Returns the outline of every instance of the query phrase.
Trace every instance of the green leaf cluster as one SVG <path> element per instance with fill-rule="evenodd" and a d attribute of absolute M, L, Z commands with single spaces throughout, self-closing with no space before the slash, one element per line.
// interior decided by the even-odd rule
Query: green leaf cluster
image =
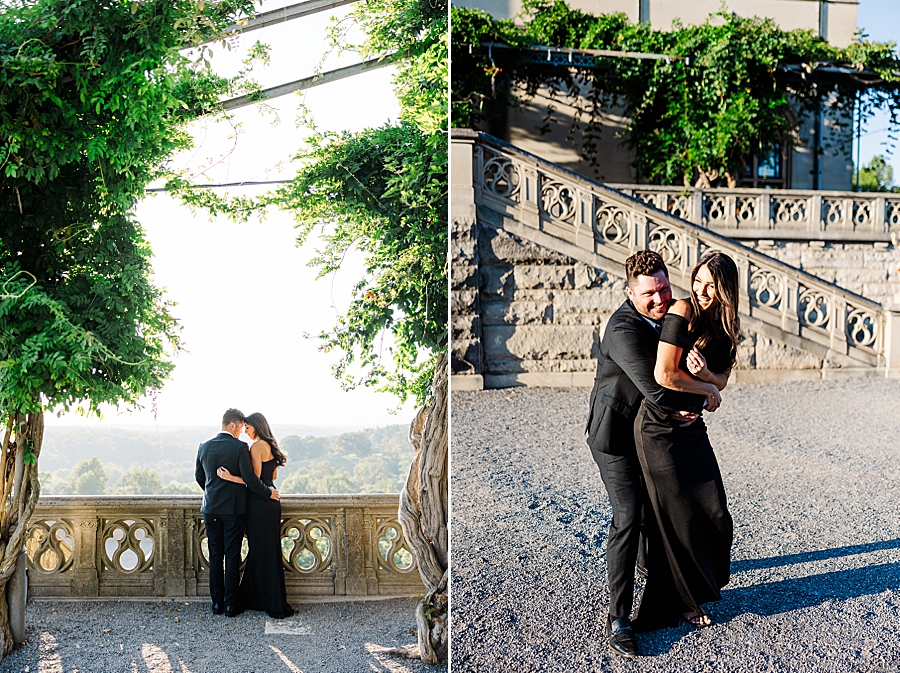
<path fill-rule="evenodd" d="M 873 192 L 894 192 L 899 190 L 894 184 L 893 168 L 888 162 L 885 157 L 881 155 L 876 155 L 867 165 L 860 167 L 858 182 L 860 191 Z"/>
<path fill-rule="evenodd" d="M 733 181 L 753 153 L 779 145 L 796 145 L 799 122 L 816 109 L 825 109 L 837 125 L 850 123 L 856 105 L 864 121 L 882 106 L 889 108 L 894 128 L 900 127 L 900 63 L 892 43 L 875 43 L 861 34 L 847 49 L 837 48 L 808 30 L 782 30 L 771 19 L 745 18 L 721 10 L 696 27 L 675 25 L 671 31 L 654 30 L 650 25 L 630 23 L 624 14 L 589 15 L 559 1 L 532 3 L 523 26 L 494 19 L 483 11 L 458 8 L 452 9 L 452 125 L 466 128 L 490 121 L 503 105 L 518 105 L 546 86 L 551 99 L 567 99 L 577 108 L 569 138 L 580 135 L 583 156 L 596 164 L 602 114 L 617 105 L 629 120 L 627 143 L 633 148 L 642 177 L 665 184 L 691 184 L 699 178 Z M 561 68 L 534 61 L 524 48 L 536 45 L 665 54 L 674 58 L 666 60 L 600 57 L 592 67 Z M 816 69 L 818 65 L 842 67 L 850 72 L 836 73 Z M 514 49 L 487 49 L 485 42 L 503 43 Z M 551 104 L 546 123 L 554 118 Z"/>
<path fill-rule="evenodd" d="M 179 347 L 179 327 L 160 289 L 152 284 L 151 251 L 133 211 L 149 182 L 164 172 L 171 153 L 191 146 L 184 122 L 211 107 L 229 83 L 208 73 L 202 62 L 191 62 L 185 50 L 224 33 L 226 27 L 252 11 L 252 1 L 157 0 L 96 2 L 92 0 L 16 0 L 0 9 L 0 411 L 5 413 L 77 408 L 96 412 L 98 403 L 133 404 L 150 389 L 159 387 L 172 368 L 169 358 Z"/>

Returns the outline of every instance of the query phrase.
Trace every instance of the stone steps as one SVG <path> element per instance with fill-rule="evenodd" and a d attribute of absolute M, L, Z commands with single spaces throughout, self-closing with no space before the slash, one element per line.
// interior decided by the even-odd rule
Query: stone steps
<path fill-rule="evenodd" d="M 717 248 L 731 255 L 740 266 L 742 289 L 741 312 L 746 338 L 739 354 L 737 379 L 757 381 L 873 375 L 900 375 L 900 366 L 890 359 L 900 357 L 898 315 L 880 304 L 717 233 L 668 214 L 634 198 L 556 166 L 484 134 L 455 132 L 452 145 L 451 210 L 453 385 L 455 389 L 523 385 L 591 385 L 597 350 L 607 319 L 624 298 L 623 260 L 638 248 L 657 248 L 667 261 L 673 285 L 686 297 L 690 271 L 704 251 Z"/>

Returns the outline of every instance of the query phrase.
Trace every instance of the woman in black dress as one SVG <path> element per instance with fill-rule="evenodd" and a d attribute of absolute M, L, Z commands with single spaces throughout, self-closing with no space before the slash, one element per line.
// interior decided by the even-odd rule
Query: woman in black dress
<path fill-rule="evenodd" d="M 702 417 L 688 424 L 673 420 L 668 412 L 644 399 L 635 422 L 636 447 L 647 487 L 647 580 L 634 628 L 646 630 L 677 624 L 681 618 L 700 628 L 712 624 L 702 605 L 720 598 L 719 590 L 729 581 L 733 523 L 728 511 L 722 478 Z M 720 390 L 724 389 L 735 361 L 740 332 L 737 267 L 732 259 L 718 251 L 704 256 L 693 270 L 691 299 L 675 301 L 663 321 L 655 371 L 657 382 L 664 387 L 687 391 L 692 377 L 714 384 Z"/>
<path fill-rule="evenodd" d="M 266 500 L 250 491 L 247 497 L 247 534 L 249 549 L 239 591 L 239 596 L 243 607 L 254 610 L 264 610 L 270 617 L 279 619 L 294 615 L 294 609 L 287 603 L 281 545 L 281 501 L 270 499 Z M 244 430 L 253 442 L 250 448 L 251 460 L 254 471 L 266 485 L 272 486 L 277 474 L 277 468 L 286 463 L 286 456 L 280 449 L 267 421 L 261 413 L 253 413 L 246 417 Z M 220 467 L 216 474 L 223 479 L 243 484 L 241 477 L 232 475 L 226 468 Z"/>

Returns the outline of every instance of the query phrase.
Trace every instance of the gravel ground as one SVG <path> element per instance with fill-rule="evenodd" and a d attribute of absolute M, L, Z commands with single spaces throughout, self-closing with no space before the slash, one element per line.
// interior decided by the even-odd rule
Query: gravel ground
<path fill-rule="evenodd" d="M 261 612 L 246 612 L 234 618 L 211 614 L 208 602 L 77 601 L 31 601 L 27 607 L 27 643 L 0 662 L 1 672 L 32 673 L 251 673 L 355 673 L 415 673 L 448 671 L 446 665 L 431 667 L 419 662 L 393 658 L 378 652 L 378 647 L 393 647 L 414 643 L 416 598 L 354 602 L 300 603 L 298 614 L 285 620 L 270 620 Z"/>
<path fill-rule="evenodd" d="M 879 379 L 732 385 L 725 390 L 723 407 L 706 419 L 717 454 L 736 527 L 731 579 L 721 601 L 707 605 L 715 624 L 701 631 L 686 625 L 637 636 L 645 656 L 632 662 L 610 656 L 603 635 L 608 599 L 604 550 L 611 513 L 599 472 L 583 439 L 589 389 L 514 389 L 452 394 L 452 671 L 657 671 L 858 672 L 900 671 L 900 381 Z"/>

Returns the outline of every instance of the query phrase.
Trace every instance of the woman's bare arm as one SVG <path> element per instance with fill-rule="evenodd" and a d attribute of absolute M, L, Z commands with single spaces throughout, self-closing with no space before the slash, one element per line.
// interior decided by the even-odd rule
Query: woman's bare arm
<path fill-rule="evenodd" d="M 684 348 L 665 342 L 659 341 L 656 364 L 654 370 L 654 375 L 658 384 L 667 388 L 684 392 L 705 395 L 708 399 L 708 409 L 711 411 L 718 407 L 721 401 L 718 389 L 714 384 L 695 378 L 680 368 L 679 364 Z M 669 311 L 689 320 L 691 308 L 690 304 L 684 300 L 679 300 L 671 307 Z"/>

